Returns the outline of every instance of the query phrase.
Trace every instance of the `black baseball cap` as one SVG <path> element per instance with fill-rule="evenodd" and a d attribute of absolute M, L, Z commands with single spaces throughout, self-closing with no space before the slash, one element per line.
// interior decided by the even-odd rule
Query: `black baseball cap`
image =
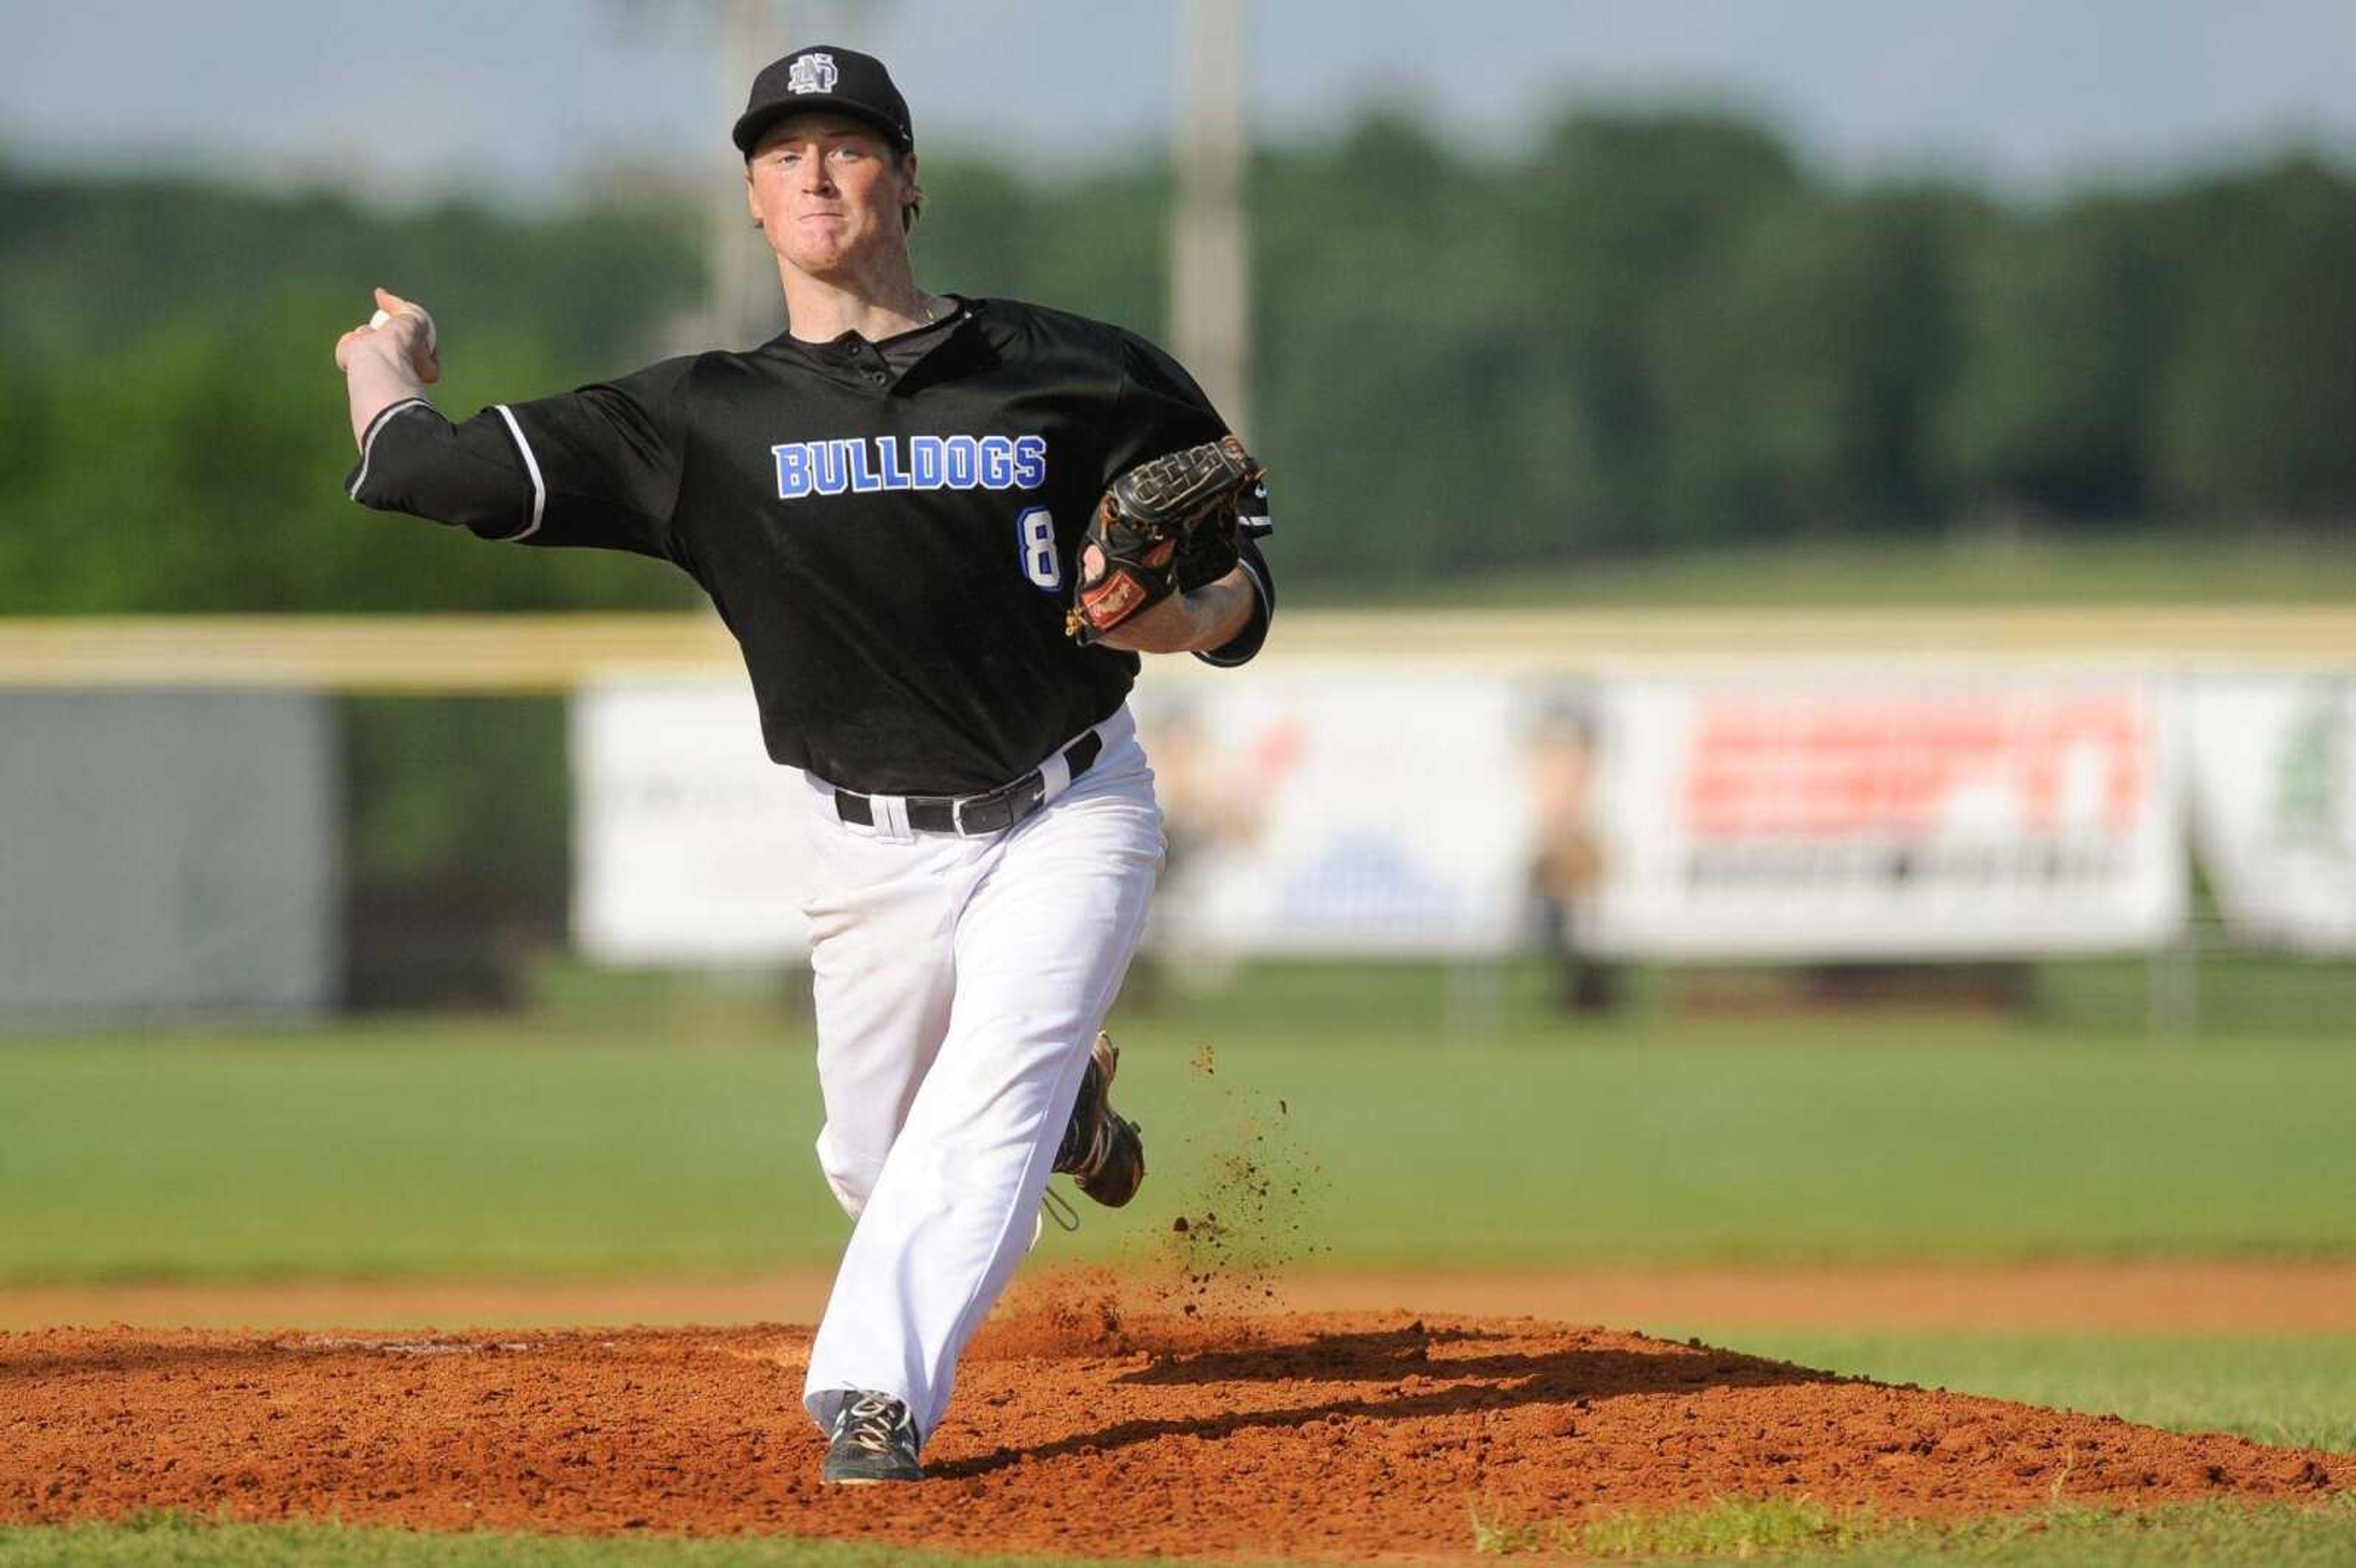
<path fill-rule="evenodd" d="M 905 101 L 879 59 L 831 45 L 812 45 L 792 51 L 762 69 L 754 81 L 745 112 L 735 123 L 732 136 L 740 152 L 749 158 L 764 133 L 777 120 L 795 113 L 832 112 L 861 119 L 884 132 L 899 151 L 913 148 L 913 127 Z"/>

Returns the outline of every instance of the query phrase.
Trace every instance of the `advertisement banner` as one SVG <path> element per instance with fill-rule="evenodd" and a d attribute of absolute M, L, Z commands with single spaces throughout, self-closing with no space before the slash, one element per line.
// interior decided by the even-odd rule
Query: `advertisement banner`
<path fill-rule="evenodd" d="M 1165 950 L 1205 956 L 1488 954 L 1507 951 L 1526 940 L 1529 811 L 1515 699 L 1503 685 L 1449 678 L 1325 677 L 1141 692 L 1136 703 L 1171 848 L 1147 941 Z M 792 960 L 807 955 L 809 926 L 798 910 L 810 874 L 801 774 L 774 766 L 760 751 L 753 699 L 739 683 L 614 682 L 578 690 L 571 709 L 576 802 L 575 941 L 589 958 L 620 965 Z"/>
<path fill-rule="evenodd" d="M 2196 845 L 2225 919 L 2239 937 L 2318 953 L 2356 953 L 2356 676 L 2205 677 L 2190 682 L 2190 784 Z"/>
<path fill-rule="evenodd" d="M 1812 671 L 1771 677 L 1665 676 L 1537 685 L 1446 672 L 1365 675 L 1327 671 L 1143 687 L 1134 700 L 1164 813 L 1170 851 L 1147 942 L 1174 957 L 1481 956 L 1544 945 L 1652 960 L 1869 960 L 2136 950 L 2169 941 L 2184 928 L 2188 881 L 2172 687 L 2132 674 L 1941 677 Z M 805 784 L 762 755 L 751 696 L 735 683 L 615 683 L 582 689 L 573 706 L 578 821 L 575 933 L 588 956 L 614 963 L 771 962 L 807 954 Z M 2274 890 L 2275 904 L 2235 903 L 2241 917 L 2329 943 L 2350 941 L 2348 861 L 2348 699 L 2340 692 L 2333 731 L 2296 685 L 2204 708 L 2204 829 L 2247 888 Z"/>
<path fill-rule="evenodd" d="M 571 743 L 575 786 L 573 933 L 580 950 L 591 959 L 616 965 L 797 961 L 809 952 L 808 924 L 798 905 L 808 893 L 811 859 L 805 834 L 807 784 L 801 773 L 774 765 L 763 751 L 755 701 L 744 681 L 616 682 L 580 688 L 571 702 Z"/>
<path fill-rule="evenodd" d="M 1530 814 L 1515 696 L 1503 683 L 1447 676 L 1356 677 L 1324 674 L 1141 689 L 1133 700 L 1163 809 L 1170 853 L 1147 940 L 1163 951 L 1197 955 L 1488 955 L 1524 941 Z"/>
<path fill-rule="evenodd" d="M 1601 951 L 1659 959 L 1838 959 L 2011 955 L 2143 948 L 2170 938 L 2186 918 L 2186 877 L 2168 709 L 2159 682 L 2131 677 L 1882 677 L 1829 673 L 1746 678 L 1634 678 L 1606 687 L 1601 743 L 1603 867 L 1584 942 Z"/>

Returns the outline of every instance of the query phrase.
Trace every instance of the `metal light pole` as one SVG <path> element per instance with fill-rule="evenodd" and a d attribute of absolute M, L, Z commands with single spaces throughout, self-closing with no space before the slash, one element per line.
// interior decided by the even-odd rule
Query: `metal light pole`
<path fill-rule="evenodd" d="M 709 315 L 691 347 L 748 347 L 776 336 L 785 322 L 774 257 L 751 229 L 744 199 L 737 180 L 717 180 L 707 208 L 710 278 Z M 717 0 L 717 97 L 731 117 L 740 112 L 754 75 L 787 47 L 784 9 L 773 0 Z"/>
<path fill-rule="evenodd" d="M 1249 283 L 1242 188 L 1248 146 L 1244 86 L 1245 0 L 1186 0 L 1183 12 L 1175 147 L 1178 191 L 1173 226 L 1171 261 L 1172 347 L 1237 432 L 1249 439 Z"/>

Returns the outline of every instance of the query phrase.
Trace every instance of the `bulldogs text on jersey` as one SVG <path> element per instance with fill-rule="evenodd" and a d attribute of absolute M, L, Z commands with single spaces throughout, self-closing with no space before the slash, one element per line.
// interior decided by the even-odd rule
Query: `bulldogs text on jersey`
<path fill-rule="evenodd" d="M 794 500 L 809 496 L 903 490 L 1039 489 L 1046 483 L 1046 445 L 1043 436 L 951 435 L 851 437 L 773 445 L 778 499 Z"/>

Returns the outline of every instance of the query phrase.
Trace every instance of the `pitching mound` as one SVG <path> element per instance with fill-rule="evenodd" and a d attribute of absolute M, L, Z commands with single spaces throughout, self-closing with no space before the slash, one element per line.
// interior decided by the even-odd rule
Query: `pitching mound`
<path fill-rule="evenodd" d="M 0 1517 L 51 1522 L 163 1507 L 263 1520 L 299 1516 L 425 1528 L 759 1532 L 886 1539 L 933 1546 L 1129 1554 L 1466 1552 L 1468 1501 L 1500 1518 L 1537 1520 L 1736 1496 L 1807 1496 L 1826 1506 L 1871 1505 L 1885 1516 L 1974 1514 L 2040 1508 L 2055 1497 L 2113 1507 L 2196 1498 L 2310 1499 L 2349 1484 L 2356 1460 L 1832 1376 L 1722 1350 L 1543 1322 L 1370 1316 L 1129 1317 L 1113 1299 L 1077 1293 L 1001 1315 L 969 1355 L 955 1412 L 926 1454 L 934 1478 L 918 1487 L 826 1491 L 816 1481 L 822 1445 L 797 1403 L 809 1331 L 797 1328 L 389 1335 L 54 1329 L 0 1336 Z"/>

